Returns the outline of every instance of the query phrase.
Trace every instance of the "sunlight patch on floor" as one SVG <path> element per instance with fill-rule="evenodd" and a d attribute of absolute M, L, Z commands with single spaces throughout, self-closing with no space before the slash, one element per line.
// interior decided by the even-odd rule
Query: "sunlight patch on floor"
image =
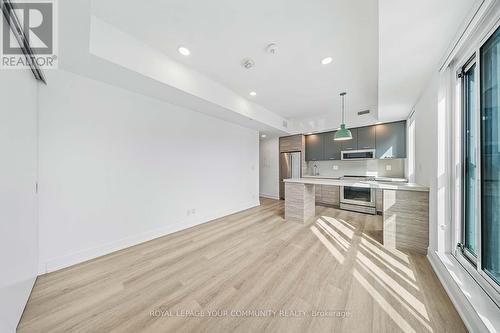
<path fill-rule="evenodd" d="M 350 245 L 350 243 L 335 230 L 324 222 L 320 220 L 317 221 L 317 226 L 321 228 L 323 230 L 335 240 L 346 252 Z"/>
<path fill-rule="evenodd" d="M 361 268 L 371 277 L 377 282 L 378 287 L 373 287 L 378 290 L 382 289 L 385 293 L 385 297 L 386 301 L 389 297 L 389 295 L 400 304 L 396 305 L 397 309 L 403 308 L 411 314 L 415 319 L 419 321 L 421 325 L 427 329 L 427 331 L 432 332 L 432 328 L 430 325 L 430 321 L 425 318 L 421 315 L 411 306 L 405 301 L 403 301 L 401 297 L 386 285 L 379 279 L 370 271 L 365 267 L 361 265 Z M 423 331 L 419 329 L 418 331 Z"/>
<path fill-rule="evenodd" d="M 375 255 L 379 257 L 386 263 L 397 269 L 405 274 L 407 278 L 411 279 L 412 281 L 416 281 L 414 273 L 409 267 L 403 264 L 398 260 L 393 257 L 369 241 L 361 237 L 361 243 L 360 241 L 361 246 L 368 250 Z"/>
<path fill-rule="evenodd" d="M 360 250 L 363 250 L 370 258 L 370 260 L 375 261 L 381 265 L 383 265 L 386 269 L 390 270 L 393 274 L 397 275 L 398 279 L 400 279 L 410 286 L 416 291 L 420 290 L 419 289 L 417 285 L 411 280 L 406 276 L 385 261 L 381 258 L 372 252 L 367 248 L 364 245 L 360 244 Z"/>
<path fill-rule="evenodd" d="M 310 229 L 313 233 L 323 244 L 329 251 L 341 264 L 343 263 L 345 259 L 344 257 L 336 247 L 319 231 L 317 227 L 311 225 Z"/>
<path fill-rule="evenodd" d="M 406 302 L 410 305 L 421 315 L 427 320 L 430 320 L 426 310 L 425 305 L 406 289 L 400 284 L 381 269 L 376 265 L 367 257 L 358 251 L 357 255 L 358 261 L 361 265 L 367 269 L 369 274 L 371 275 L 383 285 L 393 290 L 396 295 L 397 295 Z"/>
<path fill-rule="evenodd" d="M 406 264 L 409 264 L 409 260 L 408 255 L 398 250 L 387 250 L 390 251 L 392 256 L 396 257 L 402 261 Z M 380 242 L 363 232 L 362 239 L 365 239 L 373 244 L 377 244 L 378 245 L 383 246 Z"/>
<path fill-rule="evenodd" d="M 326 216 L 320 216 L 322 217 L 320 218 L 329 223 L 347 237 L 348 239 L 352 239 L 354 235 L 354 231 L 346 226 L 346 225 L 335 218 Z"/>
<path fill-rule="evenodd" d="M 354 269 L 353 274 L 355 278 L 365 289 L 380 306 L 395 323 L 400 327 L 403 332 L 411 332 L 415 333 L 417 332 L 399 313 L 374 287 L 367 281 L 357 269 Z"/>

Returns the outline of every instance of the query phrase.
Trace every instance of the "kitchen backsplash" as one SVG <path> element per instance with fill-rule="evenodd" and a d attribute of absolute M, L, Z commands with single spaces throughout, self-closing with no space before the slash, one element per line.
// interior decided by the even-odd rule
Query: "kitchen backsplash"
<path fill-rule="evenodd" d="M 313 161 L 307 162 L 307 175 L 313 175 L 314 165 L 317 165 L 319 174 L 325 176 L 333 176 L 356 175 L 383 177 L 404 178 L 405 166 L 405 159 L 388 159 L 384 160 L 375 159 L 371 160 L 349 161 L 340 160 L 332 161 Z"/>

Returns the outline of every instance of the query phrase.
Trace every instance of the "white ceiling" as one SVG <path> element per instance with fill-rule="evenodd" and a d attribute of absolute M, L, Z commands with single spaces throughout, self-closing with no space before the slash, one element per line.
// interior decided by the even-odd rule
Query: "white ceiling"
<path fill-rule="evenodd" d="M 379 72 L 379 115 L 381 121 L 406 118 L 422 93 L 427 82 L 433 73 L 439 70 L 440 63 L 455 40 L 466 18 L 475 4 L 482 0 L 424 0 L 412 1 L 390 0 L 379 0 L 380 19 L 379 24 L 380 57 Z"/>
<path fill-rule="evenodd" d="M 144 1 L 118 0 L 92 0 L 92 14 L 161 51 L 168 56 L 202 73 L 239 94 L 286 118 L 309 124 L 303 127 L 312 130 L 337 126 L 340 101 L 338 95 L 343 90 L 348 92 L 348 118 L 355 119 L 357 111 L 370 109 L 373 114 L 362 121 L 405 119 L 424 88 L 426 80 L 437 66 L 475 0 L 379 0 L 272 0 L 243 1 L 239 0 L 152 0 Z M 256 67 L 246 71 L 239 63 L 245 56 L 255 59 Z M 277 55 L 267 54 L 264 49 L 271 41 L 278 45 Z M 192 50 L 189 57 L 181 56 L 176 50 L 181 44 Z M 333 63 L 323 66 L 319 61 L 327 56 L 333 57 Z M 257 97 L 249 97 L 249 91 L 257 91 Z"/>
<path fill-rule="evenodd" d="M 377 0 L 317 0 L 313 1 L 295 0 L 255 0 L 251 1 L 231 0 L 150 0 L 141 2 L 128 0 L 100 0 L 91 2 L 94 15 L 157 48 L 169 56 L 201 72 L 270 110 L 286 118 L 292 118 L 331 112 L 339 106 L 338 94 L 345 89 L 348 93 L 349 105 L 354 110 L 375 109 L 377 104 L 378 38 Z M 246 57 L 254 58 L 256 66 L 249 70 L 241 68 L 240 61 Z M 275 56 L 265 53 L 265 46 L 272 42 L 278 44 L 278 52 Z M 191 49 L 191 56 L 183 57 L 177 51 L 179 44 Z M 333 56 L 333 63 L 323 66 L 319 61 L 327 56 Z M 247 94 L 251 91 L 257 91 L 257 96 L 252 98 Z"/>

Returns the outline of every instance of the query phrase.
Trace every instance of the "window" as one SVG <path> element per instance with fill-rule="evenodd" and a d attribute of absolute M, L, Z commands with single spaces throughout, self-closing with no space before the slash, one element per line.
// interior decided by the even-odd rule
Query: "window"
<path fill-rule="evenodd" d="M 496 283 L 500 283 L 500 119 L 499 115 L 500 89 L 500 30 L 498 29 L 480 49 L 481 77 L 480 87 L 481 105 L 481 227 L 481 240 L 482 268 Z"/>
<path fill-rule="evenodd" d="M 477 162 L 476 155 L 476 147 L 477 141 L 476 128 L 477 108 L 476 97 L 477 93 L 476 86 L 476 67 L 475 56 L 466 65 L 462 70 L 463 108 L 463 159 L 462 163 L 463 167 L 463 229 L 462 238 L 464 254 L 475 263 L 477 255 L 476 252 L 476 199 L 477 195 L 476 186 L 476 166 Z"/>
<path fill-rule="evenodd" d="M 466 259 L 463 264 L 483 287 L 500 304 L 500 121 L 500 27 L 477 49 L 475 53 L 459 70 L 459 76 L 462 98 L 461 108 L 462 116 L 462 180 L 461 184 L 462 202 L 460 249 L 457 254 Z"/>

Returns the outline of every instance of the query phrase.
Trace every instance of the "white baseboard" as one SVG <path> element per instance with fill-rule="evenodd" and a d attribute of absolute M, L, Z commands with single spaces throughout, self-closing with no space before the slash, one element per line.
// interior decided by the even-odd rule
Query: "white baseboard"
<path fill-rule="evenodd" d="M 429 250 L 427 257 L 433 269 L 467 328 L 471 332 L 498 332 L 488 319 L 496 317 L 495 310 L 496 307 L 493 302 L 466 271 L 461 266 L 459 262 L 450 254 L 439 254 Z M 480 306 L 480 309 L 475 308 Z"/>
<path fill-rule="evenodd" d="M 258 195 L 261 197 L 262 197 L 266 198 L 279 200 L 280 199 L 279 196 L 274 195 L 264 194 L 262 194 L 262 193 Z"/>
<path fill-rule="evenodd" d="M 95 247 L 76 252 L 48 260 L 39 264 L 39 275 L 45 274 L 96 258 L 129 247 L 148 241 L 207 222 L 222 217 L 261 205 L 258 201 L 256 202 L 248 202 L 231 208 L 213 212 L 204 216 L 199 216 L 196 220 L 182 221 L 173 225 L 143 232 L 143 233 L 124 238 Z"/>

